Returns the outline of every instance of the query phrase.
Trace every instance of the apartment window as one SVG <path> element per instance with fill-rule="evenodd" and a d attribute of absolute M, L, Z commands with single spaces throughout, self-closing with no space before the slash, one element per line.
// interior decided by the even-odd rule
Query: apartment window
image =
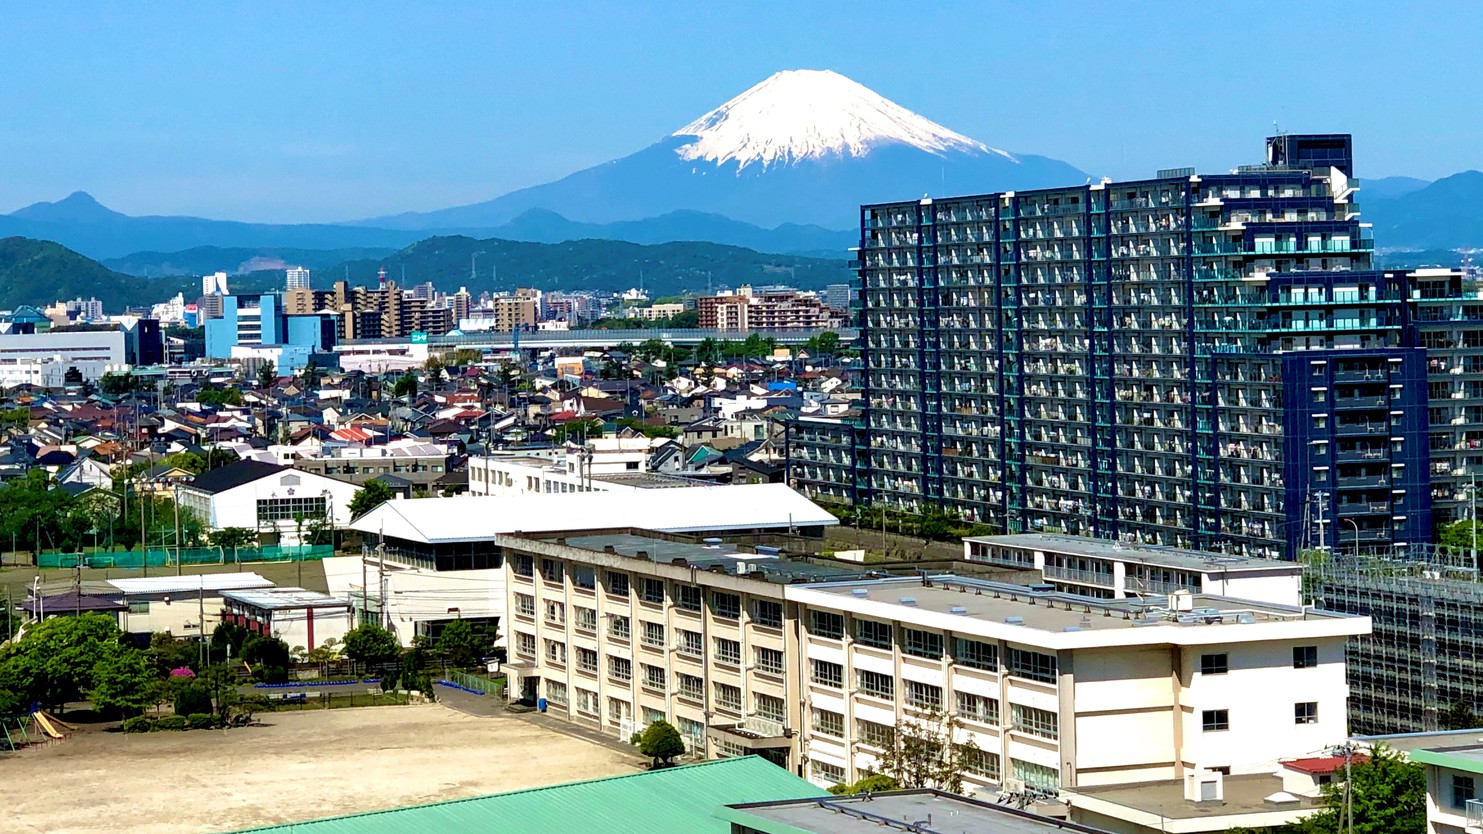
<path fill-rule="evenodd" d="M 734 665 L 741 665 L 741 645 L 739 641 L 722 638 L 715 638 L 714 644 L 715 648 L 714 660 L 719 663 Z"/>
<path fill-rule="evenodd" d="M 907 680 L 906 685 L 906 703 L 910 706 L 923 710 L 936 711 L 942 709 L 942 691 L 941 687 L 916 681 Z"/>
<path fill-rule="evenodd" d="M 1451 804 L 1453 808 L 1464 810 L 1467 806 L 1467 802 L 1476 798 L 1476 783 L 1474 777 L 1454 774 L 1451 781 Z"/>
<path fill-rule="evenodd" d="M 597 613 L 595 609 L 578 606 L 574 607 L 575 623 L 575 628 L 579 631 L 591 633 L 596 633 Z"/>
<path fill-rule="evenodd" d="M 815 732 L 838 738 L 843 738 L 844 730 L 844 716 L 840 713 L 815 708 L 811 711 L 812 717 L 812 727 Z"/>
<path fill-rule="evenodd" d="M 701 588 L 694 586 L 676 585 L 677 596 L 675 604 L 680 609 L 699 613 L 703 608 Z"/>
<path fill-rule="evenodd" d="M 1228 655 L 1224 653 L 1217 653 L 1213 654 L 1202 654 L 1201 659 L 1201 675 L 1223 675 L 1228 673 L 1229 669 Z"/>
<path fill-rule="evenodd" d="M 963 638 L 957 638 L 956 645 L 955 662 L 960 665 L 972 668 L 990 671 L 998 671 L 998 647 L 994 644 Z"/>
<path fill-rule="evenodd" d="M 758 672 L 765 674 L 780 676 L 784 674 L 784 655 L 782 651 L 768 648 L 756 647 L 754 651 L 754 661 Z"/>
<path fill-rule="evenodd" d="M 534 572 L 534 559 L 530 555 L 524 554 L 514 554 L 512 562 L 512 569 L 516 575 L 529 578 L 533 576 Z"/>
<path fill-rule="evenodd" d="M 997 782 L 1001 776 L 1001 760 L 998 754 L 978 749 L 971 749 L 962 751 L 961 760 L 963 769 L 967 772 Z"/>
<path fill-rule="evenodd" d="M 1012 727 L 1019 731 L 1049 739 L 1058 739 L 1058 717 L 1055 712 L 1012 703 L 1011 708 Z"/>
<path fill-rule="evenodd" d="M 755 694 L 754 699 L 755 714 L 763 718 L 781 723 L 785 721 L 784 701 L 782 698 L 763 694 Z"/>
<path fill-rule="evenodd" d="M 517 615 L 528 617 L 534 617 L 535 611 L 535 598 L 531 595 L 515 593 L 516 609 Z"/>
<path fill-rule="evenodd" d="M 810 762 L 811 773 L 815 782 L 833 784 L 842 784 L 845 779 L 845 771 L 842 767 L 815 760 Z"/>
<path fill-rule="evenodd" d="M 519 655 L 530 658 L 534 658 L 536 654 L 536 639 L 534 635 L 521 632 L 516 632 L 516 651 Z"/>
<path fill-rule="evenodd" d="M 699 658 L 704 655 L 703 642 L 703 637 L 701 633 L 682 629 L 678 629 L 678 652 L 683 655 Z"/>
<path fill-rule="evenodd" d="M 997 699 L 969 693 L 956 692 L 956 709 L 960 716 L 966 719 L 996 726 L 999 722 L 999 703 Z"/>
<path fill-rule="evenodd" d="M 545 604 L 545 620 L 548 624 L 561 626 L 565 624 L 565 604 L 558 601 L 548 600 Z"/>
<path fill-rule="evenodd" d="M 1057 658 L 1054 656 L 1026 650 L 1011 648 L 1009 652 L 1009 674 L 1032 680 L 1055 684 L 1057 676 Z"/>
<path fill-rule="evenodd" d="M 576 659 L 576 666 L 579 671 L 591 674 L 596 674 L 598 670 L 598 654 L 595 650 L 578 647 L 575 649 Z"/>
<path fill-rule="evenodd" d="M 1229 709 L 1220 709 L 1218 710 L 1206 710 L 1202 712 L 1202 730 L 1206 732 L 1225 731 L 1230 730 Z"/>
<path fill-rule="evenodd" d="M 642 621 L 642 627 L 643 631 L 641 641 L 644 646 L 662 649 L 665 645 L 664 625 L 657 623 Z"/>
<path fill-rule="evenodd" d="M 714 686 L 715 702 L 719 708 L 739 713 L 742 709 L 742 693 L 740 688 L 736 686 L 717 682 Z"/>
<path fill-rule="evenodd" d="M 1297 702 L 1294 707 L 1294 716 L 1295 724 L 1316 724 L 1318 721 L 1318 706 L 1317 702 Z"/>
<path fill-rule="evenodd" d="M 736 620 L 740 618 L 741 610 L 741 599 L 738 595 L 720 592 L 712 592 L 712 608 L 714 616 L 721 618 Z"/>
<path fill-rule="evenodd" d="M 1300 669 L 1318 667 L 1317 646 L 1300 646 L 1293 648 L 1293 667 Z"/>
<path fill-rule="evenodd" d="M 834 688 L 842 688 L 843 682 L 843 668 L 841 664 L 814 659 L 811 663 L 811 677 L 814 682 L 821 685 Z"/>
<path fill-rule="evenodd" d="M 599 708 L 599 698 L 598 693 L 578 688 L 576 691 L 576 708 L 579 713 L 595 717 L 597 716 Z"/>
<path fill-rule="evenodd" d="M 550 640 L 545 640 L 545 655 L 547 662 L 565 666 L 567 658 L 567 648 L 565 644 L 561 642 Z"/>
<path fill-rule="evenodd" d="M 612 616 L 609 622 L 609 636 L 614 639 L 626 641 L 630 639 L 631 633 L 631 626 L 630 619 L 625 616 Z"/>
<path fill-rule="evenodd" d="M 663 667 L 647 664 L 641 664 L 641 668 L 643 675 L 643 686 L 646 688 L 663 692 L 666 685 L 666 673 Z"/>
<path fill-rule="evenodd" d="M 880 749 L 890 749 L 894 747 L 895 735 L 894 727 L 861 719 L 856 720 L 856 733 L 858 741 L 862 744 Z"/>
<path fill-rule="evenodd" d="M 1013 776 L 1027 785 L 1046 790 L 1054 791 L 1059 789 L 1059 774 L 1056 768 L 1017 760 L 1012 760 L 1012 766 Z"/>
<path fill-rule="evenodd" d="M 632 680 L 632 664 L 630 660 L 626 658 L 616 657 L 609 656 L 608 661 L 608 671 L 609 677 L 617 681 L 626 683 Z"/>
<path fill-rule="evenodd" d="M 559 583 L 563 581 L 563 571 L 561 562 L 550 559 L 541 559 L 541 576 L 546 582 Z"/>
<path fill-rule="evenodd" d="M 548 703 L 555 706 L 566 706 L 568 702 L 568 690 L 565 683 L 547 679 L 545 688 Z"/>
<path fill-rule="evenodd" d="M 809 620 L 809 631 L 815 636 L 832 639 L 842 639 L 844 634 L 844 619 L 842 615 L 830 612 L 816 611 L 810 611 Z"/>
<path fill-rule="evenodd" d="M 677 673 L 679 697 L 696 702 L 701 702 L 704 698 L 704 683 L 702 678 L 682 673 Z"/>
<path fill-rule="evenodd" d="M 767 600 L 758 600 L 753 602 L 753 612 L 752 617 L 755 625 L 773 628 L 781 628 L 783 624 L 783 610 L 781 602 Z"/>
<path fill-rule="evenodd" d="M 608 717 L 611 722 L 616 723 L 620 723 L 623 719 L 629 715 L 629 706 L 628 702 L 622 699 L 609 697 L 608 702 Z"/>
<path fill-rule="evenodd" d="M 858 644 L 883 649 L 891 649 L 893 641 L 893 626 L 889 623 L 860 619 L 856 619 L 854 623 L 855 627 L 855 639 Z"/>
<path fill-rule="evenodd" d="M 857 674 L 858 689 L 863 694 L 886 699 L 894 699 L 894 678 L 890 675 L 858 669 Z"/>
<path fill-rule="evenodd" d="M 610 572 L 606 574 L 607 593 L 612 596 L 627 598 L 630 594 L 630 588 L 629 575 L 622 573 Z"/>
<path fill-rule="evenodd" d="M 573 585 L 577 588 L 590 591 L 595 590 L 596 586 L 596 572 L 592 567 L 578 565 L 573 567 L 572 572 L 572 577 Z"/>
<path fill-rule="evenodd" d="M 640 600 L 645 603 L 659 604 L 663 604 L 665 597 L 664 584 L 662 580 L 650 579 L 646 578 L 641 580 L 640 593 Z"/>
<path fill-rule="evenodd" d="M 903 628 L 902 650 L 904 654 L 935 660 L 940 660 L 943 654 L 943 638 L 941 634 L 909 628 Z"/>

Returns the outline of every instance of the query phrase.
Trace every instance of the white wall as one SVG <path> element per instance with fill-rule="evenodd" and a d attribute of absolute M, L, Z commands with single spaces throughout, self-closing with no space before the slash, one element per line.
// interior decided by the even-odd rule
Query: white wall
<path fill-rule="evenodd" d="M 376 610 L 383 591 L 391 627 L 403 645 L 410 645 L 419 621 L 482 617 L 500 617 L 499 647 L 506 645 L 505 568 L 496 569 L 441 572 L 407 566 L 388 560 L 385 564 L 385 579 L 382 585 L 375 556 L 367 557 L 363 566 L 362 557 L 336 557 L 323 560 L 329 595 L 359 600 L 363 580 L 366 584 L 370 607 Z M 459 608 L 457 615 L 448 613 L 449 608 Z"/>
<path fill-rule="evenodd" d="M 210 496 L 210 510 L 207 518 L 212 529 L 235 527 L 258 529 L 257 501 L 261 499 L 301 497 L 313 498 L 328 490 L 331 521 L 335 529 L 344 528 L 350 521 L 349 504 L 358 488 L 353 484 L 299 470 L 287 469 L 238 487 Z M 298 544 L 298 532 L 293 519 L 280 520 L 277 525 L 283 544 Z M 189 506 L 194 505 L 188 490 L 182 489 L 183 503 Z"/>

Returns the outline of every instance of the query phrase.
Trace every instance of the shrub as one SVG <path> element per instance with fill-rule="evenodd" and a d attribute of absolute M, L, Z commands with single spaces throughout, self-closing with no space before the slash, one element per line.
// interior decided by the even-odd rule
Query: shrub
<path fill-rule="evenodd" d="M 213 706 L 209 692 L 203 687 L 195 683 L 184 686 L 177 692 L 173 703 L 176 715 L 181 717 L 197 714 L 213 712 Z"/>
<path fill-rule="evenodd" d="M 124 733 L 142 733 L 151 731 L 154 727 L 154 721 L 150 718 L 146 716 L 137 716 L 123 721 L 121 728 Z"/>
<path fill-rule="evenodd" d="M 215 714 L 205 713 L 195 713 L 187 716 L 187 722 L 189 729 L 211 729 L 216 726 L 217 720 Z"/>
<path fill-rule="evenodd" d="M 173 715 L 158 719 L 155 723 L 155 728 L 161 730 L 185 730 L 189 728 L 189 723 L 186 715 Z"/>

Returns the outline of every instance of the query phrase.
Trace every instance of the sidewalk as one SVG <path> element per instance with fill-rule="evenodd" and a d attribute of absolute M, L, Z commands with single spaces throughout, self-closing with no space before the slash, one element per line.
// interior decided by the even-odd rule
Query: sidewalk
<path fill-rule="evenodd" d="M 477 695 L 445 686 L 434 686 L 438 702 L 451 709 L 476 717 L 502 717 L 506 715 L 502 696 L 494 695 Z"/>

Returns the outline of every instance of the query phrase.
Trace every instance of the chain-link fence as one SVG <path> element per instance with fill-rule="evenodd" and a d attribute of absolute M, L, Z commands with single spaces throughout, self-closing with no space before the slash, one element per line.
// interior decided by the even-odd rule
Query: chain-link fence
<path fill-rule="evenodd" d="M 266 546 L 254 548 L 174 548 L 84 553 L 41 553 L 35 557 L 39 568 L 76 568 L 79 564 L 88 568 L 107 568 L 136 569 L 182 565 L 226 564 L 261 562 L 317 561 L 334 555 L 334 548 L 330 545 Z"/>

